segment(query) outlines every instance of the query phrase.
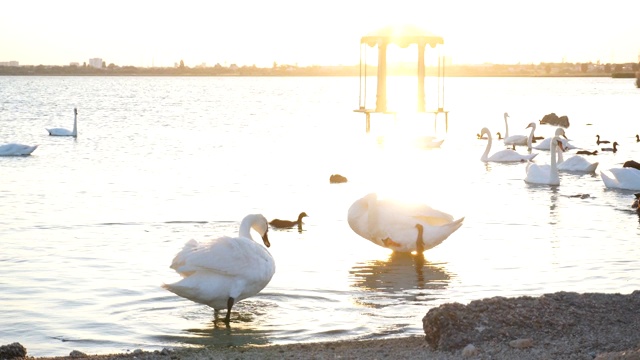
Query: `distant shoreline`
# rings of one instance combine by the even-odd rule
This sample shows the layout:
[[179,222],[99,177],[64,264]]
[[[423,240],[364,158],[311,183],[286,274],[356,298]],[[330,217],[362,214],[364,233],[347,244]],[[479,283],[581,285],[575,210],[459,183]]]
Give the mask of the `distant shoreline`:
[[[51,66],[40,65],[36,66],[0,66],[0,76],[158,76],[191,77],[203,76],[212,77],[340,77],[366,76],[371,77],[378,76],[376,67],[370,67],[361,71],[359,66],[313,66],[309,67],[281,66],[270,68],[246,67],[229,66],[203,67],[147,68],[127,66],[123,67],[112,66],[104,68],[95,68],[88,66]],[[635,72],[619,71],[606,72],[598,71],[587,71],[574,67],[565,68],[561,67],[545,67],[526,65],[493,65],[489,66],[451,65],[446,70],[428,67],[424,76],[465,77],[598,77],[623,78],[636,78]],[[388,76],[416,76],[415,69],[403,67],[389,69]]]

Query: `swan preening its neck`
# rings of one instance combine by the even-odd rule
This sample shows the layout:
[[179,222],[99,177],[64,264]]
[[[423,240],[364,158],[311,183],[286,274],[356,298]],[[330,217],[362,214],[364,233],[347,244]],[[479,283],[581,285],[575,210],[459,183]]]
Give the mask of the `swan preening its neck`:
[[398,252],[411,252],[416,251],[421,252],[432,248],[440,244],[462,225],[464,217],[455,220],[450,214],[434,209],[425,204],[400,202],[389,199],[379,199],[375,193],[371,193],[355,201],[348,210],[348,224],[355,233],[379,246]]
[[67,129],[63,128],[55,128],[47,129],[49,135],[54,136],[68,136],[77,137],[77,108],[74,108],[74,121],[73,128],[71,131]]

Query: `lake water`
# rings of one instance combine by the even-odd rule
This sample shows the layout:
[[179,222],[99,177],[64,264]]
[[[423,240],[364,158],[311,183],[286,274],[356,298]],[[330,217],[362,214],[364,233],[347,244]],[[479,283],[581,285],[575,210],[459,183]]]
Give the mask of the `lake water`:
[[[628,293],[640,289],[639,217],[631,208],[634,191],[606,190],[598,173],[632,159],[640,161],[640,145],[634,138],[640,131],[640,92],[631,79],[591,78],[449,78],[440,99],[450,112],[448,133],[441,115],[434,130],[433,117],[372,115],[371,132],[366,134],[364,115],[352,112],[359,104],[358,77],[195,77],[0,77],[0,144],[13,141],[41,146],[29,157],[0,157],[0,345],[20,341],[32,356],[63,356],[75,349],[91,354],[158,349],[175,346],[220,346],[385,338],[423,333],[421,319],[430,308],[449,302],[466,302],[492,296],[534,296],[557,291]],[[239,222],[246,214],[260,212],[268,218],[295,219],[302,210],[308,213],[303,230],[270,231],[271,252],[276,262],[276,275],[260,294],[235,305],[230,329],[213,323],[213,310],[167,292],[159,285],[179,279],[168,264],[186,241],[237,234]],[[573,144],[594,151],[596,135],[620,143],[619,151],[589,158],[600,163],[596,174],[562,174],[559,187],[526,185],[524,164],[484,164],[479,160],[487,142],[475,138],[483,126],[504,133],[503,112],[510,113],[510,134],[526,134],[525,126],[551,112],[568,116],[572,124],[566,132]],[[425,252],[426,265],[416,268],[411,257],[392,254],[355,234],[347,224],[347,209],[357,199],[374,190],[382,196],[424,202],[465,220],[463,226],[442,244]],[[415,78],[398,78],[389,80],[389,107],[410,104],[415,98]],[[49,137],[45,127],[72,127],[74,106],[78,108],[78,138]],[[446,139],[439,149],[419,147],[419,136],[432,135]],[[367,107],[374,107],[376,78],[368,82]],[[427,80],[427,107],[435,104],[432,78]],[[329,184],[329,176],[338,172],[350,180],[344,184]],[[554,128],[540,125],[535,134],[549,137]],[[537,163],[549,163],[549,152],[539,151]],[[492,152],[502,147],[496,140]]]

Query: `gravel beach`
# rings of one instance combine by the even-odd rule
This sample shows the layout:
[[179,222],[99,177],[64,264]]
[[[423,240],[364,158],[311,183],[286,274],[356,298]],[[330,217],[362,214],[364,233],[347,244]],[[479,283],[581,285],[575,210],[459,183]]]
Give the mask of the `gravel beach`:
[[54,360],[88,358],[95,360],[120,359],[154,360],[243,359],[434,359],[438,360],[461,359],[523,359],[555,359],[640,360],[640,289],[628,295],[616,294],[558,292],[537,297],[526,296],[513,298],[497,297],[473,301],[466,305],[454,303],[441,305],[428,311],[423,320],[424,336],[415,336],[378,340],[326,342],[283,345],[230,347],[226,348],[185,348],[148,352],[138,350],[125,354],[98,355],[84,354],[71,349],[69,356],[31,358],[28,354],[28,349],[21,350],[18,342],[0,347],[0,359],[24,357],[41,360]]

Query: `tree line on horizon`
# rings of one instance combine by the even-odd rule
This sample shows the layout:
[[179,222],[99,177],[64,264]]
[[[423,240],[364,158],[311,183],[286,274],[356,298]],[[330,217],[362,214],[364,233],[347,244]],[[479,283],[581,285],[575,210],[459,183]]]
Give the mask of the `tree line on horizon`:
[[[101,68],[89,67],[86,62],[82,65],[69,65],[65,66],[45,65],[0,66],[0,75],[51,75],[100,76],[117,75],[124,76],[128,75],[169,76],[353,76],[364,75],[375,76],[377,72],[377,67],[373,65],[367,65],[366,69],[361,69],[360,65],[342,66],[322,66],[318,65],[303,67],[273,63],[272,67],[240,66],[233,64],[229,66],[223,66],[219,64],[212,66],[201,65],[193,67],[187,67],[181,59],[179,63],[172,67],[150,67],[118,66],[112,63],[106,65],[104,60]],[[539,64],[518,64],[448,65],[442,68],[435,66],[429,66],[425,68],[427,76],[436,76],[443,73],[447,76],[595,76],[632,77],[640,70],[640,63],[609,64],[579,63],[541,63]],[[400,64],[388,66],[388,75],[416,75],[416,64]]]

